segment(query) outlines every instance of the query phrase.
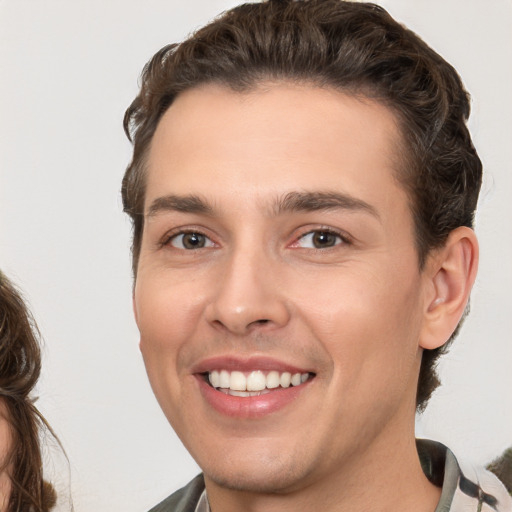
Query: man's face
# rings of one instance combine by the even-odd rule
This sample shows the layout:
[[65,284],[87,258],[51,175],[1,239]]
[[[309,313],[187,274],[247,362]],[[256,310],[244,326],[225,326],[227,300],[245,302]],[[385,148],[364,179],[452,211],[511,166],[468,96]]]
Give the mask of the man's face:
[[291,490],[342,470],[351,459],[393,445],[393,440],[412,431],[426,280],[420,273],[407,197],[395,178],[398,129],[392,113],[382,106],[331,90],[285,84],[268,84],[244,95],[213,84],[182,93],[161,119],[149,153],[144,232],[133,303],[141,336],[140,346],[154,392],[167,418],[210,481],[238,489],[266,491]]

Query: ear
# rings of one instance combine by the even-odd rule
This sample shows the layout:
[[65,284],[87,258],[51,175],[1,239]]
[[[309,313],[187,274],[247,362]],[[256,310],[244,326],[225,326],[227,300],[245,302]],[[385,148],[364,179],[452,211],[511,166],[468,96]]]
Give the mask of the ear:
[[444,344],[450,337],[456,328],[463,314],[469,299],[470,292],[476,277],[478,262],[478,243],[474,231],[467,227],[460,227],[451,232],[445,244],[441,249],[434,251],[428,258],[424,272],[425,279],[427,279],[423,322],[420,339],[420,346],[425,349],[434,349]]

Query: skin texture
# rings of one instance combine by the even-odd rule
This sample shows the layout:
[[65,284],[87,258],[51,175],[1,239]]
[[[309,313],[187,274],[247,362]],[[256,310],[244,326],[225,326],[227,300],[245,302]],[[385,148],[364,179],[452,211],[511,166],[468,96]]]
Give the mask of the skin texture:
[[[144,232],[133,305],[141,337],[140,345],[152,387],[167,418],[203,470],[212,510],[341,510],[375,510],[376,502],[385,510],[434,510],[440,492],[423,477],[414,445],[415,392],[422,350],[445,343],[462,313],[476,269],[476,242],[471,230],[461,228],[452,234],[444,249],[431,256],[421,273],[414,241],[414,228],[406,194],[397,180],[395,150],[401,137],[392,113],[382,105],[329,90],[283,83],[263,85],[243,95],[212,84],[182,93],[164,115],[156,131],[149,156]],[[230,417],[216,411],[202,395],[195,369],[205,359],[219,356],[243,358],[265,356],[316,374],[296,398],[277,411],[258,417]],[[287,208],[285,199],[299,194],[342,194],[345,204],[327,208]],[[198,198],[209,207],[204,211],[176,211],[174,202],[163,199],[168,195]],[[183,231],[202,234],[203,248],[185,249]],[[315,246],[311,233],[332,232],[328,246]]]

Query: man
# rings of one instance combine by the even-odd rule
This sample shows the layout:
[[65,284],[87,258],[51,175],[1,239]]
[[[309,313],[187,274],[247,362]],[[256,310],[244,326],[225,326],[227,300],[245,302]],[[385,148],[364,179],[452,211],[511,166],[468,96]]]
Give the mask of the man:
[[134,155],[123,182],[123,204],[133,221],[134,310],[141,337],[141,349],[153,390],[166,416],[204,473],[153,511],[381,510],[385,511],[512,510],[507,493],[490,474],[463,475],[453,454],[442,445],[414,439],[414,413],[424,408],[438,381],[433,367],[463,317],[477,269],[478,247],[472,226],[481,180],[481,165],[465,125],[469,112],[468,97],[454,68],[377,6],[333,0],[246,4],[227,12],[184,42],[161,49],[144,69],[141,91],[125,115],[125,127],[134,144]]

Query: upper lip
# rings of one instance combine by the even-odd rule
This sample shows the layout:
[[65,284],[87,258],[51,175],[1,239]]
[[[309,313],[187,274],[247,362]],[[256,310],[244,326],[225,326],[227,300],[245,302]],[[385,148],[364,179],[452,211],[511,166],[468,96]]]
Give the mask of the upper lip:
[[220,370],[250,372],[254,370],[286,372],[295,373],[305,373],[312,372],[311,369],[286,362],[267,356],[261,356],[241,357],[237,355],[227,355],[223,356],[215,356],[204,359],[197,363],[192,369],[192,373],[203,373],[210,372],[214,370]]

